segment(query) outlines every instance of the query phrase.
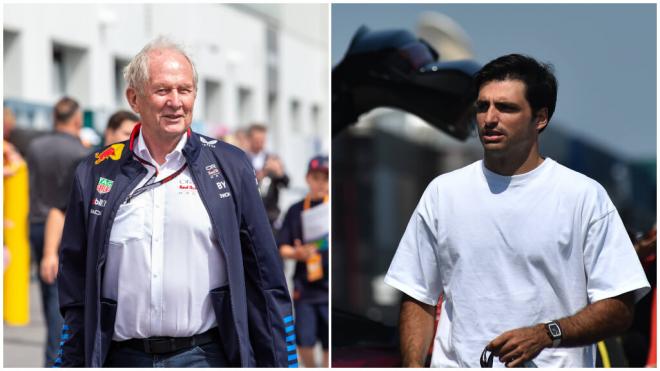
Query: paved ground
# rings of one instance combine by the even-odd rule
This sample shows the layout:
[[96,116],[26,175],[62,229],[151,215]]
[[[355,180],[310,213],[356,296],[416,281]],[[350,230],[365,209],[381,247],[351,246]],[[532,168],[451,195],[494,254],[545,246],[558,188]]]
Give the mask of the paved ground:
[[26,326],[13,326],[3,325],[4,334],[3,355],[3,367],[43,367],[46,330],[41,310],[41,302],[39,293],[38,282],[33,280],[30,285],[30,323]]

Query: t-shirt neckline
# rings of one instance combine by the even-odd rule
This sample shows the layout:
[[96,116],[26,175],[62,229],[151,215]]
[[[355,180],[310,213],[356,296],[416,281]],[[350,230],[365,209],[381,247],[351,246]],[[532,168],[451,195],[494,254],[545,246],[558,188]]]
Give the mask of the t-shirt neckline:
[[498,174],[490,170],[485,166],[485,163],[482,159],[481,164],[482,171],[485,177],[488,182],[504,183],[508,183],[510,185],[521,185],[541,175],[546,169],[550,168],[552,163],[554,162],[550,157],[546,157],[542,163],[538,166],[532,170],[525,173],[509,176]]

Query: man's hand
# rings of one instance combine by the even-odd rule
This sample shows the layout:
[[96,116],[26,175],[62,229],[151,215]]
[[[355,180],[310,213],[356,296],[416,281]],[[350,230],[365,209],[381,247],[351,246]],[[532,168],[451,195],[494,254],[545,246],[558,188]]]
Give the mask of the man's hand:
[[[590,304],[575,314],[561,319],[557,321],[562,331],[561,347],[576,347],[590,345],[604,339],[621,333],[627,329],[632,322],[634,307],[634,296],[632,291],[615,297],[600,300]],[[544,324],[538,324],[531,327],[517,329],[505,332],[490,342],[487,347],[494,354],[508,367],[517,367],[522,365],[525,361],[532,360],[544,349],[552,346],[552,341],[546,331]]]
[[40,263],[40,275],[43,281],[51,285],[55,280],[57,276],[59,263],[59,257],[58,253],[64,226],[65,214],[60,210],[56,208],[50,208],[45,225],[43,255],[42,261]]
[[312,244],[305,244],[303,245],[299,239],[294,240],[295,254],[294,259],[301,261],[306,261],[316,253],[316,246]]
[[267,174],[273,175],[278,178],[282,177],[284,174],[284,170],[283,165],[281,161],[278,157],[274,155],[270,155],[266,160],[263,169],[263,171]]
[[544,324],[539,324],[534,326],[516,329],[502,333],[488,344],[487,349],[495,355],[499,357],[500,362],[504,363],[508,367],[517,367],[522,366],[524,362],[532,360],[545,348],[552,346],[552,341],[547,333]]
[[647,233],[643,238],[637,241],[634,245],[636,251],[640,260],[644,259],[657,251],[657,230],[655,224]]
[[50,254],[43,257],[40,263],[40,275],[43,281],[49,284],[53,284],[57,276],[59,263],[59,259],[57,254]]
[[280,254],[283,258],[292,259],[299,261],[306,261],[316,253],[317,249],[314,244],[304,244],[298,239],[296,239],[293,246],[291,245],[284,244],[279,247]]

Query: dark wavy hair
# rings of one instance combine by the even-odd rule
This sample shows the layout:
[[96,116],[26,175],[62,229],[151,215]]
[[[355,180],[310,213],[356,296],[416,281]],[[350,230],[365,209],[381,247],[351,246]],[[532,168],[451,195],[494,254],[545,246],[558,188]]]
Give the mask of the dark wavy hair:
[[118,130],[122,123],[126,120],[136,122],[140,121],[139,120],[138,116],[129,111],[121,110],[114,113],[109,119],[105,130],[109,130],[114,131]]
[[510,54],[498,58],[488,63],[474,76],[475,92],[478,92],[481,87],[488,82],[494,81],[513,80],[521,80],[525,85],[525,98],[529,103],[535,115],[542,108],[548,108],[548,123],[554,112],[557,98],[558,84],[554,72],[553,65],[541,63],[528,56],[517,54]]

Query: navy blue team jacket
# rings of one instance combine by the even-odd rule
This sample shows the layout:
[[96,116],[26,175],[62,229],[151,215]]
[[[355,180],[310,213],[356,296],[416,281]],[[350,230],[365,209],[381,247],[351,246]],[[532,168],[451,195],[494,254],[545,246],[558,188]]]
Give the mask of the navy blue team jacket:
[[[257,187],[253,168],[246,155],[239,148],[200,135],[189,130],[188,139],[183,152],[200,196],[206,208],[225,258],[229,285],[213,289],[210,293],[223,347],[231,365],[247,367],[263,366],[276,367],[297,367],[295,340],[291,303],[281,261]],[[74,185],[66,212],[66,219],[60,249],[60,265],[58,279],[60,309],[65,321],[58,361],[61,366],[102,367],[113,336],[117,302],[101,297],[101,286],[111,230],[116,212],[129,193],[146,174],[147,170],[135,158],[132,151],[132,143],[139,129],[138,124],[130,140],[84,159],[76,171]]]

